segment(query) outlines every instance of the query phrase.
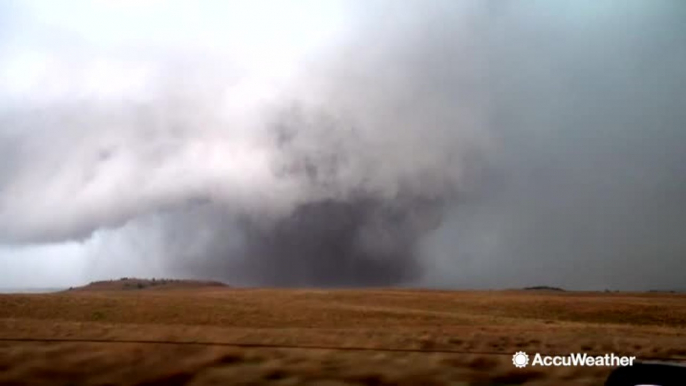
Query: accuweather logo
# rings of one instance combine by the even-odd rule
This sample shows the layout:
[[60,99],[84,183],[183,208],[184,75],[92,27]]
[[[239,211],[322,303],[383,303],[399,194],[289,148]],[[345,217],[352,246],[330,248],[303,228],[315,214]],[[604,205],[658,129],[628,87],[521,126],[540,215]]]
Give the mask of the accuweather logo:
[[536,353],[533,359],[530,363],[530,356],[526,353],[521,351],[515,353],[512,358],[513,365],[518,368],[523,368],[530,364],[531,366],[540,366],[544,367],[555,366],[609,366],[613,367],[618,366],[632,366],[636,356],[618,356],[613,353],[604,355],[592,356],[585,353],[574,353],[564,356],[549,356]]
[[529,361],[529,356],[524,352],[519,351],[521,352],[516,352],[513,356],[512,360],[515,367],[522,368],[526,367]]

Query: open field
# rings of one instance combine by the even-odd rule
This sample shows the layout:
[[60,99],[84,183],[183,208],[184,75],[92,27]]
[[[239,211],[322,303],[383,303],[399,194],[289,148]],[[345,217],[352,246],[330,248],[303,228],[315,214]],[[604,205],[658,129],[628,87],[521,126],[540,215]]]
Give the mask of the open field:
[[[213,385],[236,384],[248,385],[347,384],[382,385],[398,384],[415,385],[601,385],[611,368],[596,367],[515,369],[510,358],[515,351],[548,354],[583,352],[599,355],[612,352],[640,357],[686,357],[686,294],[599,293],[508,291],[341,290],[236,289],[216,288],[150,291],[74,291],[51,294],[24,294],[0,295],[0,385]],[[78,342],[15,342],[7,338],[231,343],[269,345],[275,347],[235,347],[224,345]],[[366,352],[360,348],[391,349]]]

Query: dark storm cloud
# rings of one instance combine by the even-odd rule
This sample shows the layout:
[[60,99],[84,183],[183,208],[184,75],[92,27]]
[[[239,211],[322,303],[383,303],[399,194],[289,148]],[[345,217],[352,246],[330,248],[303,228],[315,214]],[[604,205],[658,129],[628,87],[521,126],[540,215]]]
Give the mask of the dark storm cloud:
[[444,230],[444,242],[431,246],[433,251],[453,249],[458,257],[448,264],[446,283],[461,282],[468,286],[518,286],[539,283],[577,288],[686,288],[682,273],[685,267],[686,239],[682,236],[686,221],[686,115],[680,106],[686,98],[686,51],[684,22],[686,7],[678,1],[638,2],[560,2],[548,6],[534,2],[525,4],[513,2],[494,3],[487,39],[489,46],[490,129],[501,143],[497,188],[486,190],[479,202],[457,208],[452,226],[455,231]]
[[[278,178],[296,182],[305,192],[287,213],[275,217],[270,214],[246,212],[244,208],[221,207],[210,202],[164,215],[162,234],[167,241],[163,247],[173,270],[199,277],[218,277],[235,283],[298,286],[314,285],[321,286],[388,285],[420,278],[422,274],[419,241],[440,225],[444,206],[455,194],[449,186],[432,184],[428,175],[427,184],[421,187],[400,181],[391,193],[379,190],[392,188],[371,185],[366,181],[367,172],[353,168],[348,164],[360,160],[358,152],[364,150],[352,132],[338,127],[338,121],[319,115],[304,122],[307,116],[300,110],[289,110],[274,121],[274,141],[279,152],[273,170]],[[345,174],[357,170],[353,181]],[[309,143],[317,146],[316,150],[306,148]],[[335,132],[346,134],[332,138]],[[328,140],[320,135],[329,135]]]
[[[240,76],[222,74],[211,55],[183,67],[165,65],[161,83],[143,103],[81,102],[73,107],[42,107],[39,114],[13,110],[3,116],[0,175],[0,238],[10,243],[92,238],[99,240],[91,251],[94,267],[111,267],[118,251],[151,262],[176,275],[222,279],[245,285],[380,285],[403,284],[460,287],[501,287],[548,284],[574,288],[631,288],[684,287],[686,210],[686,111],[681,106],[686,99],[684,7],[679,1],[480,2],[458,1],[402,2],[368,1],[351,4],[348,34],[318,52],[272,103],[227,117],[220,102],[226,91],[212,85],[237,82]],[[226,92],[237,101],[244,90],[237,87]]]

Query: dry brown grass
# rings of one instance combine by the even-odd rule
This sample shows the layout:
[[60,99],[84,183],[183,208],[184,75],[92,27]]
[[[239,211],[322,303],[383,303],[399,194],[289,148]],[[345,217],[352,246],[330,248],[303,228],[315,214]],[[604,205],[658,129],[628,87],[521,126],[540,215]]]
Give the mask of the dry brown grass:
[[409,290],[299,290],[209,288],[192,290],[160,291],[71,292],[55,294],[0,295],[0,338],[58,338],[193,341],[382,348],[500,352],[507,355],[375,352],[319,350],[88,343],[3,343],[0,347],[0,384],[102,385],[339,384],[503,385],[508,384],[545,385],[600,385],[609,368],[514,369],[507,354],[520,350],[553,354],[584,351],[595,355],[610,352],[639,356],[686,356],[686,296],[675,294],[588,293],[515,291],[460,292]]

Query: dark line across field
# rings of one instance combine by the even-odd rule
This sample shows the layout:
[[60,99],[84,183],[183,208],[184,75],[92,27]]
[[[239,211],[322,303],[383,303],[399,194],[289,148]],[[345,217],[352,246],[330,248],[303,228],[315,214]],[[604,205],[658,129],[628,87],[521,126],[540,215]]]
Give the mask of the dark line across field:
[[[512,356],[514,352],[488,351],[452,350],[448,349],[423,349],[368,347],[342,346],[293,345],[227,342],[185,341],[143,340],[125,340],[62,338],[14,338],[0,337],[0,342],[21,342],[44,343],[93,343],[116,344],[145,344],[178,345],[222,346],[229,347],[252,348],[291,349],[314,350],[353,351],[387,352],[404,353],[423,353],[446,354],[473,355],[489,355]],[[637,359],[644,361],[686,361],[686,357],[680,356],[665,357],[649,356],[637,356]],[[556,356],[565,356],[569,354],[548,353],[545,355]],[[606,355],[604,354],[594,354],[588,353],[589,356]]]

